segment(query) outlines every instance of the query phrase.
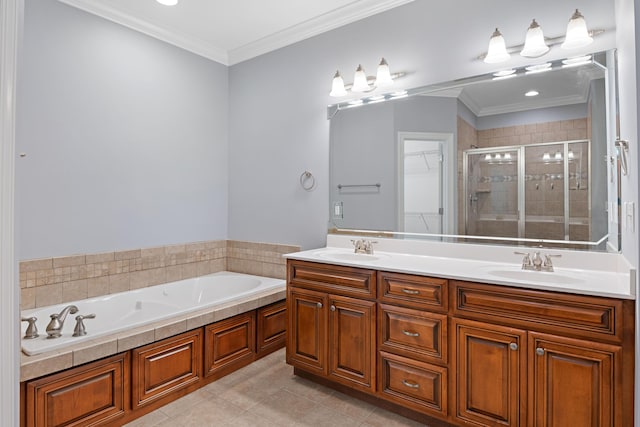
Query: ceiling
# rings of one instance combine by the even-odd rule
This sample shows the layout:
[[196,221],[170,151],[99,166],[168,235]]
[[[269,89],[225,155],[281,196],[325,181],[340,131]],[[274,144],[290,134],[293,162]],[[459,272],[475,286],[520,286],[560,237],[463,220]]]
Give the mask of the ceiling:
[[213,0],[182,0],[175,6],[164,6],[152,0],[58,0],[64,3],[97,15],[226,65],[232,65],[324,32],[413,1],[409,0],[234,0],[229,1]]

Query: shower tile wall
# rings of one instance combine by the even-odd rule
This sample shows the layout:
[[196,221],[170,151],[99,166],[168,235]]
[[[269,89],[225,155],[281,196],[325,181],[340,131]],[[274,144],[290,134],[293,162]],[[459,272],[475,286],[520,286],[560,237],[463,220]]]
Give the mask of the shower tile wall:
[[282,254],[300,251],[299,246],[249,242],[218,240],[122,251],[21,261],[20,266],[21,310],[29,309],[141,288],[217,272],[223,270],[286,279],[286,264]]
[[[477,130],[462,118],[458,116],[458,188],[463,189],[463,173],[462,162],[464,150],[472,148],[483,148],[526,145],[541,143],[590,139],[589,116],[585,118],[481,130]],[[537,183],[531,179],[525,182],[527,216],[562,216],[564,195],[560,184],[554,185],[552,190],[548,181],[538,183],[538,190],[534,189]],[[584,191],[570,191],[570,216],[575,219],[570,227],[570,236],[572,240],[587,240],[589,236],[588,215],[588,191],[585,185]],[[557,239],[564,238],[564,224],[545,221],[528,221],[526,225],[526,237],[532,236]],[[479,221],[474,234],[481,235],[517,235],[517,229],[512,230],[509,223],[498,221]],[[535,160],[543,157],[532,146],[526,152],[527,175],[541,175],[549,172],[549,165]],[[503,198],[505,203],[516,196],[507,191],[517,191],[517,186],[505,186],[506,192],[499,194],[492,194],[493,203],[502,203],[495,198]],[[460,190],[458,201],[459,205],[458,230],[464,231],[464,195]]]

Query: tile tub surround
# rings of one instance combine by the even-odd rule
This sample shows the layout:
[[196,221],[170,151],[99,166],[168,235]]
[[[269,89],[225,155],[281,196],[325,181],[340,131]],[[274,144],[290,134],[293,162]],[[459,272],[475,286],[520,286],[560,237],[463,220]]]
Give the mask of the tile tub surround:
[[282,279],[286,278],[286,262],[282,255],[300,250],[299,246],[226,240],[218,240],[95,254],[89,254],[21,261],[20,270],[21,310],[36,308],[151,286],[204,275],[224,270]]

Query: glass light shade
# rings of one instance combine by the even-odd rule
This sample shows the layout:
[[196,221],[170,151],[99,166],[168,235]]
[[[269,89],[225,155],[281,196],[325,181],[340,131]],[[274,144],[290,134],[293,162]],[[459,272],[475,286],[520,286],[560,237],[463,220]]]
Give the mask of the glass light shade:
[[347,95],[347,92],[344,85],[344,82],[338,70],[336,72],[333,79],[332,85],[332,89],[330,93],[330,96],[335,97],[341,97]]
[[178,0],[155,0],[159,3],[163,5],[169,6],[173,6],[177,4],[178,2]]
[[487,161],[491,161],[492,159],[491,154],[486,154],[484,160]]
[[484,59],[484,63],[498,63],[506,61],[510,58],[510,54],[507,52],[506,47],[505,41],[500,31],[496,28],[490,39],[489,46],[487,54]]
[[385,87],[389,86],[393,84],[393,80],[391,76],[388,64],[384,58],[382,58],[380,63],[377,69],[377,73],[376,78],[374,85],[379,88],[381,87]]
[[593,39],[588,32],[586,22],[582,14],[576,9],[569,22],[567,28],[565,39],[561,46],[564,49],[574,49],[584,47],[592,43]]
[[522,57],[538,57],[548,52],[549,48],[546,43],[544,38],[543,31],[534,18],[528,29],[526,35],[525,44],[520,54]]
[[371,88],[368,83],[366,74],[363,69],[361,65],[359,65],[355,72],[353,85],[351,89],[354,92],[365,92],[371,90]]
[[549,153],[547,152],[546,151],[543,155],[543,161],[549,161],[550,159],[551,158]]
[[557,151],[554,156],[555,160],[562,160],[562,153],[559,151]]
[[505,153],[504,155],[504,159],[507,160],[511,160],[511,154],[509,153]]
[[574,159],[574,152],[571,150],[569,150],[568,153],[568,158],[570,159]]

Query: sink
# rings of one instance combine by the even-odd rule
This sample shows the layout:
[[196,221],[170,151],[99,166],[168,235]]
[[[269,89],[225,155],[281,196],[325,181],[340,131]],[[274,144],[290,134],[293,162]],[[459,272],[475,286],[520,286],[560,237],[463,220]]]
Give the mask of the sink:
[[346,251],[332,250],[323,250],[313,254],[321,258],[330,259],[338,261],[359,262],[371,262],[376,261],[382,258],[389,257],[389,255],[383,254],[364,254]]
[[572,272],[566,273],[557,271],[551,272],[523,270],[519,267],[493,267],[490,269],[486,269],[485,274],[496,277],[507,279],[518,280],[530,282],[554,284],[562,284],[575,285],[585,283],[584,273],[578,272]]

